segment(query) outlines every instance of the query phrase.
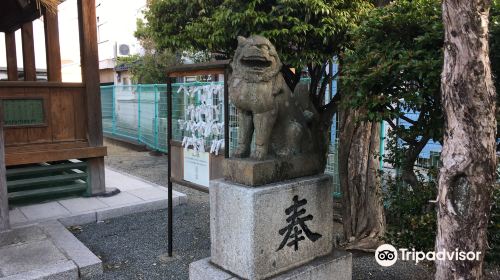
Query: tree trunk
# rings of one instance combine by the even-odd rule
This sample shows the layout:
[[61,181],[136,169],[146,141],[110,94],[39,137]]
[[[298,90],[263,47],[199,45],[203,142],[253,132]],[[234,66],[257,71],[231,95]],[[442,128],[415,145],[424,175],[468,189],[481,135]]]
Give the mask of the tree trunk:
[[415,172],[415,164],[421,152],[428,142],[430,138],[426,133],[421,139],[414,144],[410,146],[408,150],[404,154],[404,156],[401,168],[402,173],[401,174],[402,181],[408,184],[412,187],[417,187],[418,183],[418,178]]
[[362,122],[357,121],[364,113],[359,110],[344,110],[340,116],[339,171],[343,203],[343,216],[344,234],[350,248],[363,249],[375,249],[380,243],[380,238],[385,232],[385,222],[381,192],[381,182],[378,174],[379,164],[378,156],[380,149],[380,123]]
[[496,124],[495,115],[495,91],[492,80],[489,57],[488,40],[488,20],[490,0],[443,0],[443,21],[445,29],[444,64],[442,79],[442,104],[445,117],[444,144],[441,156],[442,164],[438,180],[438,231],[436,241],[436,251],[468,251],[481,252],[479,261],[462,261],[452,260],[436,261],[436,279],[482,279],[483,262],[486,246],[487,223],[489,219],[491,198],[496,176],[495,143]]

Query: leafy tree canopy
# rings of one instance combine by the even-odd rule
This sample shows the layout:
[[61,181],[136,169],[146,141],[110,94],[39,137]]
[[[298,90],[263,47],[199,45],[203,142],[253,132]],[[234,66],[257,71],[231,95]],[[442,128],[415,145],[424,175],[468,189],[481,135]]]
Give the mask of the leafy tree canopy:
[[[367,118],[373,120],[379,120],[383,119],[391,121],[395,118],[403,116],[405,112],[421,112],[423,120],[418,123],[419,127],[414,127],[415,133],[413,138],[422,135],[422,131],[430,126],[435,128],[441,126],[442,122],[440,115],[440,77],[443,60],[442,50],[444,33],[441,18],[440,0],[399,0],[385,7],[373,10],[354,33],[354,48],[347,52],[342,79],[342,85],[349,94],[348,104],[355,107],[363,107],[369,109]],[[439,140],[441,134],[435,132],[440,130],[432,130],[430,135],[434,140]]]
[[335,56],[339,57],[350,41],[349,32],[373,6],[370,1],[358,0],[251,0],[245,1],[227,0],[150,0],[145,15],[145,21],[138,25],[137,37],[151,38],[159,49],[170,49],[176,52],[184,51],[217,53],[226,58],[230,58],[237,46],[237,35],[248,36],[254,34],[266,36],[275,45],[281,60],[287,66],[283,70],[285,80],[292,90],[298,84],[302,71],[291,72],[290,67],[300,70],[307,66],[311,79],[309,95],[321,115],[325,127],[329,127],[340,96],[324,106],[324,94],[327,84],[333,77],[326,74],[326,65]]
[[153,0],[148,3],[148,8],[145,13],[146,23],[141,24],[138,32],[138,36],[148,36],[153,37],[159,48],[165,48],[176,50],[208,51],[222,54],[230,58],[237,45],[237,35],[246,36],[257,34],[268,37],[275,45],[283,62],[288,65],[299,69],[309,63],[322,63],[340,52],[347,42],[346,34],[349,29],[353,28],[365,12],[373,6],[368,1],[354,0],[253,0],[246,1],[224,0],[208,1],[204,0]]

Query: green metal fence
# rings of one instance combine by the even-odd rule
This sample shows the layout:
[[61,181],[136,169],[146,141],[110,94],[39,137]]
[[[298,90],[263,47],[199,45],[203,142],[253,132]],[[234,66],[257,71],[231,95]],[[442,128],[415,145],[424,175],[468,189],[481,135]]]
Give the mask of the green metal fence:
[[101,86],[101,95],[103,126],[103,130],[104,134],[142,143],[155,150],[167,152],[166,138],[167,122],[166,85],[151,85],[106,86]]
[[[167,152],[167,84],[140,84],[138,85],[114,86],[101,86],[101,95],[103,126],[104,134],[143,144],[156,151]],[[200,105],[199,95],[189,93],[210,90],[213,86],[223,88],[223,82],[196,82],[192,83],[172,83],[172,109],[172,122],[173,140],[181,141],[190,134],[181,128],[182,121],[186,119],[191,104]],[[333,192],[336,197],[341,195],[338,172],[338,147],[336,138],[338,134],[335,120],[332,129],[332,138],[325,173],[333,175]],[[237,109],[230,103],[229,122],[229,148],[230,156],[236,147],[238,131]],[[222,120],[223,114],[223,95],[214,95],[213,104],[220,107],[219,116]],[[206,142],[223,138],[221,134],[217,139],[209,138]]]
[[[103,126],[103,130],[104,134],[144,144],[151,149],[167,153],[167,84],[137,84],[139,85],[112,86],[101,86],[101,95]],[[182,141],[184,136],[187,136],[186,132],[181,130],[179,120],[185,120],[189,104],[199,104],[201,101],[197,99],[197,95],[190,95],[185,93],[189,92],[181,89],[187,89],[192,92],[207,90],[207,87],[217,85],[222,87],[223,83],[197,82],[192,83],[176,83],[172,84],[172,94],[173,106],[172,118],[173,140]],[[223,101],[221,97],[213,101],[222,107]],[[223,111],[220,112],[222,118]]]

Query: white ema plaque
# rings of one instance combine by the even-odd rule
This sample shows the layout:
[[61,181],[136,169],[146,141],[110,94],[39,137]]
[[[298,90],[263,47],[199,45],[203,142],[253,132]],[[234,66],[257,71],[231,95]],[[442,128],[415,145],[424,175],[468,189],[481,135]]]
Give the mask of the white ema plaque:
[[184,180],[200,185],[204,186],[209,187],[209,153],[207,152],[196,151],[191,149],[184,149]]

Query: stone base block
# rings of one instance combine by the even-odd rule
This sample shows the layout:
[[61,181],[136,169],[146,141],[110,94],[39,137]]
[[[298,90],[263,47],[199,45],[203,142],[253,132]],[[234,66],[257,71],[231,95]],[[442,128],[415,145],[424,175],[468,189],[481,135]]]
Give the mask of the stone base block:
[[308,262],[318,257],[330,254],[333,247],[333,201],[331,176],[322,174],[314,176],[301,178],[258,187],[249,187],[222,180],[211,180],[210,192],[211,261],[216,265],[244,279],[265,279]]
[[[269,280],[343,280],[352,280],[352,254],[344,251],[336,250],[334,252],[326,256],[314,260],[299,267],[287,271],[268,279]],[[190,264],[189,275],[189,280],[204,280],[208,279],[215,280],[236,280],[243,279],[218,267],[211,262],[210,258],[206,258]]]
[[305,176],[308,176],[320,173],[323,169],[321,163],[320,156],[314,155],[301,155],[288,158],[278,159],[272,159],[261,161],[254,160],[249,158],[231,158],[223,160],[223,171],[224,177],[229,181],[249,186],[258,186]]

